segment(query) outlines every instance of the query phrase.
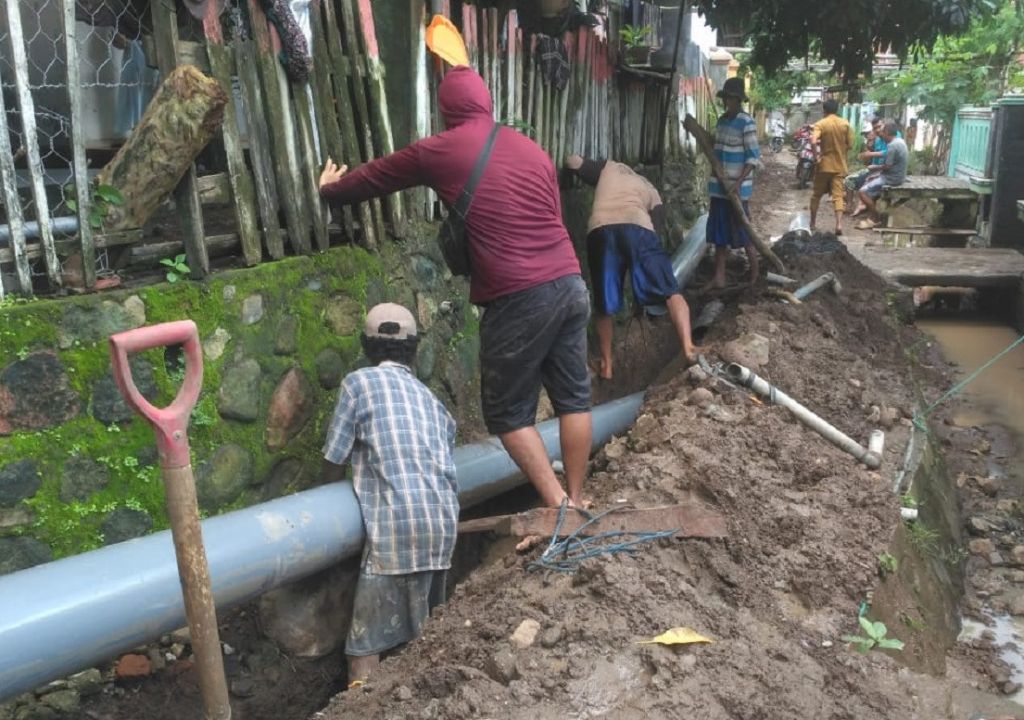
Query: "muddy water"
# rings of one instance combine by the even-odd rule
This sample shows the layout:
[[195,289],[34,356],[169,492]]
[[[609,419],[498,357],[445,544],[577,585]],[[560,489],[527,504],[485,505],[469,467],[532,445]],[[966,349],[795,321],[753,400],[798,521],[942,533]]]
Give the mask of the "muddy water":
[[[953,418],[956,424],[963,427],[997,424],[1007,428],[1013,436],[1016,444],[1016,462],[1009,463],[1009,471],[1019,483],[1024,483],[1024,388],[1024,345],[1020,345],[989,368],[966,387],[961,396],[962,401]],[[961,378],[965,377],[1016,340],[1019,335],[1012,327],[996,322],[958,319],[920,319],[916,326],[936,339],[945,357],[959,366]],[[1018,490],[1024,493],[1024,484],[1018,484]]]

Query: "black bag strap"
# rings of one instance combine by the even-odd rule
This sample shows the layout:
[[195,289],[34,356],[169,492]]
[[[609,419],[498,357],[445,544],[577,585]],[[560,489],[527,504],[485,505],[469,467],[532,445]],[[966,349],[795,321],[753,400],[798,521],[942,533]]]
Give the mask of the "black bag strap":
[[464,222],[477,186],[490,157],[495,141],[501,126],[496,122],[486,142],[460,195],[455,204],[453,209]]

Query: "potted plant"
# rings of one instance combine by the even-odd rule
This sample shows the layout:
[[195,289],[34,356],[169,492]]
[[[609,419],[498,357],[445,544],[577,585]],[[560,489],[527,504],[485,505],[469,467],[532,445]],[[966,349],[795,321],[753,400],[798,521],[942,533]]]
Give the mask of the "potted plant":
[[649,26],[639,27],[627,24],[620,29],[619,34],[625,47],[625,61],[631,65],[648,65],[652,49],[647,40],[653,29]]

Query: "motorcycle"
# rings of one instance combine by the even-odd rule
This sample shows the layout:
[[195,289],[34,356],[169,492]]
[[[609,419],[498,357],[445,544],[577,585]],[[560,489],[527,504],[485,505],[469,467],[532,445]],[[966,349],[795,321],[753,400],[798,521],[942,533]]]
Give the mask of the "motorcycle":
[[771,137],[769,144],[770,148],[773,153],[777,154],[783,150],[784,144],[784,138],[779,135]]
[[805,189],[812,178],[817,160],[817,154],[812,135],[808,133],[804,137],[797,152],[797,158],[796,175],[800,189]]
[[791,146],[794,151],[799,151],[804,140],[812,135],[813,129],[811,125],[805,124],[795,133],[791,142]]

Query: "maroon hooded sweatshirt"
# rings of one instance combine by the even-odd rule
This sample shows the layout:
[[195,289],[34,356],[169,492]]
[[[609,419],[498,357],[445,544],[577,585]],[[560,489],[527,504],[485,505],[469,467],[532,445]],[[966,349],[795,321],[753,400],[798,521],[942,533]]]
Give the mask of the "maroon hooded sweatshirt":
[[[580,274],[580,266],[562,219],[556,171],[549,157],[536,143],[509,127],[500,128],[490,159],[477,187],[466,219],[472,265],[470,301],[480,304],[572,274]],[[469,67],[451,69],[438,88],[439,107],[448,129],[385,157],[364,164],[335,183],[322,187],[321,194],[328,200],[344,204],[356,203],[419,185],[431,186],[447,204],[453,205],[466,182],[494,124],[491,97],[481,77]]]

